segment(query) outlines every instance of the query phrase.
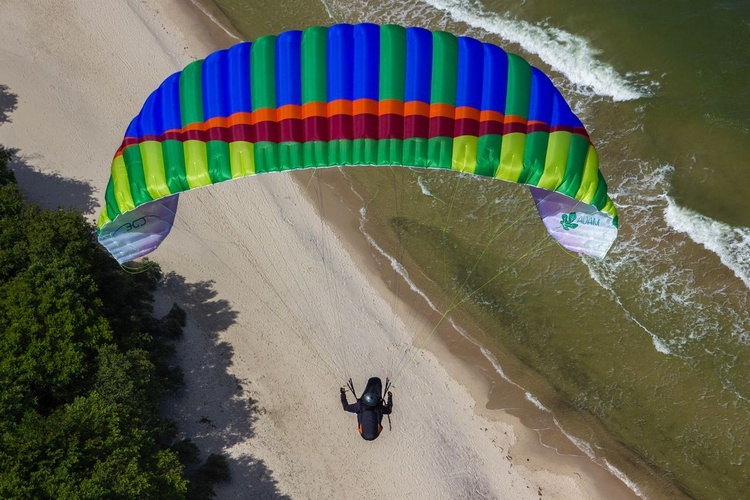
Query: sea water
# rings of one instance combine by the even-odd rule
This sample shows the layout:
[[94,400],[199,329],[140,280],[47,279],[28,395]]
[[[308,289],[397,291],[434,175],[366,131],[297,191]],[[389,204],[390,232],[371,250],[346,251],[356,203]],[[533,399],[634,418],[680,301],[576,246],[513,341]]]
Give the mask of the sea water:
[[[750,175],[750,3],[741,1],[566,0],[513,2],[494,0],[363,0],[279,1],[217,0],[218,6],[247,38],[315,25],[372,22],[441,29],[491,42],[524,57],[550,75],[582,119],[600,153],[601,167],[620,215],[621,234],[606,260],[572,257],[553,244],[526,256],[524,249],[547,237],[527,212],[514,221],[521,232],[496,237],[496,221],[531,200],[523,193],[467,180],[408,172],[398,179],[408,201],[419,208],[388,214],[389,200],[363,207],[363,228],[374,244],[406,273],[410,267],[434,273],[429,283],[408,282],[438,309],[451,306],[429,295],[430,284],[464,293],[463,310],[474,317],[489,355],[527,367],[514,379],[554,417],[568,435],[646,493],[661,491],[649,482],[668,481],[695,498],[738,498],[750,490]],[[378,224],[388,225],[401,250],[393,252],[386,241],[377,241]],[[454,218],[433,217],[449,204]],[[373,179],[353,179],[364,190]],[[444,250],[441,258],[433,256],[437,245]]]

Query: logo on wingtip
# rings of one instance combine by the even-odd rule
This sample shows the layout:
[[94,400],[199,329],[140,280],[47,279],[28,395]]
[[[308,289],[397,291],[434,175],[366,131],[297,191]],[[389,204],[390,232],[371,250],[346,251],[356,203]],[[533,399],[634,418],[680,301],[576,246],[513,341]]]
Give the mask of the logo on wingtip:
[[568,214],[563,213],[560,223],[563,229],[567,231],[578,227],[578,224],[574,222],[577,216],[576,212],[572,212]]

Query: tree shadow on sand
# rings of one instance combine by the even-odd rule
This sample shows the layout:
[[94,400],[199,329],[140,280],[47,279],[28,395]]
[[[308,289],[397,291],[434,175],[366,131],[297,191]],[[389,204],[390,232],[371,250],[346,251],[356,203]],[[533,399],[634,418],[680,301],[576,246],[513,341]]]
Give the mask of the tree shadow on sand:
[[[46,173],[33,166],[41,157],[23,154],[17,149],[9,147],[5,148],[13,155],[8,166],[14,173],[19,186],[22,190],[27,200],[44,208],[53,210],[59,207],[73,208],[86,214],[93,213],[98,204],[92,187],[88,182],[67,178],[55,173]],[[18,105],[18,96],[10,91],[8,85],[0,84],[0,125],[11,122],[10,114],[16,110]]]
[[188,283],[183,277],[170,272],[164,277],[163,288],[170,300],[176,301],[187,312],[187,322],[182,338],[176,345],[176,356],[183,370],[185,385],[179,394],[164,403],[163,410],[167,416],[176,420],[180,431],[197,445],[203,454],[230,452],[233,456],[227,456],[232,478],[230,482],[216,486],[219,498],[289,499],[279,491],[277,483],[265,462],[247,454],[240,454],[231,451],[236,445],[246,444],[254,435],[254,426],[259,414],[266,412],[246,391],[247,382],[240,380],[229,372],[234,352],[230,344],[220,340],[220,334],[236,322],[237,314],[226,300],[218,299],[213,282]]
[[55,173],[49,173],[43,172],[29,164],[36,159],[32,156],[21,155],[18,149],[8,148],[13,156],[9,164],[10,169],[13,170],[19,186],[23,191],[27,201],[34,203],[43,208],[54,210],[60,207],[72,208],[85,214],[93,213],[98,204],[93,187],[87,182],[75,179],[67,178]]
[[9,86],[0,83],[0,124],[11,121],[10,117],[10,113],[14,111],[17,107],[18,101],[18,96],[10,91]]

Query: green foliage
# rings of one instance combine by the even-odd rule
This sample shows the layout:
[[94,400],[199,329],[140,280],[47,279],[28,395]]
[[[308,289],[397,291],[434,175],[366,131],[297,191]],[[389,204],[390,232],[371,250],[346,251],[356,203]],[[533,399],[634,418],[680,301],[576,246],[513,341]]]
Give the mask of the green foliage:
[[128,419],[127,409],[120,405],[109,403],[95,391],[84,397],[77,398],[71,403],[58,408],[47,419],[29,411],[13,434],[4,435],[5,452],[1,454],[0,494],[36,498],[46,497],[61,498],[149,498],[157,497],[178,498],[186,491],[187,480],[182,476],[182,467],[175,452],[158,449],[147,431]]
[[[178,338],[185,323],[185,312],[175,305],[163,319],[153,318],[153,293],[162,274],[157,265],[140,274],[128,274],[96,243],[94,228],[78,213],[68,210],[48,211],[24,202],[12,172],[6,167],[11,154],[0,146],[0,364],[0,498],[185,498],[193,481],[185,473],[186,460],[197,464],[197,450],[186,444],[171,446],[177,433],[174,422],[159,416],[158,403],[166,391],[175,390],[182,381],[182,372],[169,364],[174,349],[166,341]],[[205,466],[214,471],[203,478],[204,493],[213,497],[212,482],[227,477],[211,457]]]
[[15,174],[9,169],[7,165],[10,161],[12,157],[12,152],[4,147],[0,145],[0,186],[4,186],[10,184],[16,184]]
[[21,216],[24,206],[23,196],[16,183],[14,173],[7,168],[7,162],[11,159],[11,153],[0,145],[0,229],[0,270],[0,282],[5,280],[12,273],[12,269],[18,267],[15,263],[22,260],[25,252],[24,246],[16,243],[23,240],[19,237],[22,233]]
[[[0,348],[0,389],[17,395],[19,386],[23,397],[13,403],[45,413],[60,404],[68,402],[86,390],[87,381],[95,372],[97,347],[110,339],[112,334],[106,318],[100,314],[101,304],[87,259],[90,255],[91,238],[80,215],[69,212],[48,212],[29,207],[19,222],[24,228],[14,246],[23,246],[27,251],[7,269],[13,268],[0,287],[0,328],[4,333]],[[19,407],[9,416],[0,402],[0,414],[17,420]],[[25,224],[28,219],[33,219],[34,224]]]

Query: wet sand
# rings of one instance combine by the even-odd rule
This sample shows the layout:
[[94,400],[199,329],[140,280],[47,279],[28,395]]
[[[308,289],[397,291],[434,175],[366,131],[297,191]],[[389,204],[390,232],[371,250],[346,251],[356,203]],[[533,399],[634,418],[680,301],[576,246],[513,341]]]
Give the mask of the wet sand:
[[[392,303],[399,300],[401,308],[395,307],[405,324],[419,325],[428,329],[441,322],[423,348],[437,357],[448,373],[470,392],[477,405],[475,411],[486,419],[511,424],[520,439],[509,449],[505,458],[510,462],[536,470],[540,469],[587,479],[599,498],[638,498],[634,491],[603,466],[595,462],[573,443],[563,432],[548,411],[542,410],[527,397],[527,392],[497,371],[509,358],[498,361],[495,355],[466,333],[466,327],[472,321],[458,312],[454,320],[463,326],[460,332],[448,321],[440,322],[440,314],[433,310],[421,296],[403,283],[403,279],[383,256],[373,248],[361,231],[359,213],[362,203],[353,192],[347,179],[333,171],[325,171],[322,175],[328,188],[322,190],[322,199],[308,187],[307,197],[320,214],[323,205],[325,219],[343,239],[351,256],[360,268],[366,269],[369,275],[380,280],[378,288],[381,295],[390,295]],[[299,186],[309,186],[309,173],[295,174]],[[521,363],[514,360],[516,367]]]

